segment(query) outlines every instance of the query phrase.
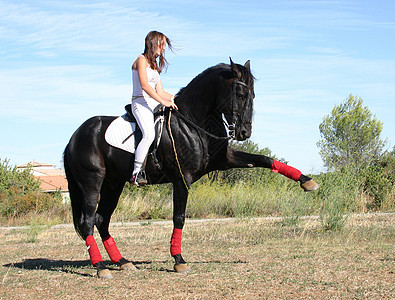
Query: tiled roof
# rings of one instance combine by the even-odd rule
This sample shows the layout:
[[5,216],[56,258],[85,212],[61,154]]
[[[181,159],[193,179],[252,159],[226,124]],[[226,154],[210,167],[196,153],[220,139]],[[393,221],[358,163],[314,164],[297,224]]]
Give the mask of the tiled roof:
[[34,168],[39,167],[44,167],[48,168],[49,167],[53,167],[53,165],[52,164],[44,163],[33,161],[30,162],[26,164],[18,165],[17,168],[25,168],[29,167],[29,166]]
[[36,179],[40,180],[40,188],[47,192],[51,192],[60,190],[61,191],[68,191],[68,183],[65,174],[64,170],[54,168],[54,165],[50,164],[33,161],[26,164],[20,165],[16,167],[21,169],[25,168],[32,167],[32,173]]
[[65,174],[64,170],[60,169],[52,169],[54,168],[48,169],[43,169],[35,168],[33,169],[33,173],[36,177],[39,176],[65,176]]
[[47,192],[50,192],[59,190],[64,191],[68,191],[68,184],[67,180],[65,176],[59,175],[51,176],[45,175],[43,176],[36,176],[36,178],[40,180],[41,184],[40,183],[40,188]]

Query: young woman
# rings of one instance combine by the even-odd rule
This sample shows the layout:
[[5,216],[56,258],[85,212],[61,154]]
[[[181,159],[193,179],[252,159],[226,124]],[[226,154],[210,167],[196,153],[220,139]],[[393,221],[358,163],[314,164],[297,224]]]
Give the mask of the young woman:
[[174,109],[178,109],[174,101],[174,96],[164,91],[160,78],[160,74],[167,66],[167,62],[164,56],[166,45],[172,50],[171,42],[168,37],[161,33],[156,31],[150,31],[145,39],[145,46],[144,53],[137,58],[132,65],[132,79],[133,83],[132,106],[132,111],[142,132],[142,139],[136,148],[135,155],[134,169],[132,177],[130,181],[138,186],[146,185],[147,181],[142,172],[143,165],[150,147],[155,137],[153,110],[159,105],[163,105]]

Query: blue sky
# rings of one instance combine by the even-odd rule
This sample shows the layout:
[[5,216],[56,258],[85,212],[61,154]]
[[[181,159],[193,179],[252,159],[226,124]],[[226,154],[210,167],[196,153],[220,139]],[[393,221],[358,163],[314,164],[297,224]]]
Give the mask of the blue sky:
[[93,115],[121,115],[125,104],[130,103],[131,83],[130,67],[133,60],[143,51],[145,35],[151,30],[158,30],[169,36],[178,50],[174,54],[168,51],[169,71],[161,76],[165,90],[175,93],[206,68],[221,62],[228,62],[230,55],[235,62],[243,64],[249,59],[256,78],[253,131],[252,140],[262,148],[267,146],[277,157],[286,159],[290,164],[306,173],[322,171],[323,167],[316,144],[320,138],[318,126],[334,106],[344,101],[350,93],[362,98],[365,104],[384,124],[382,139],[388,139],[390,148],[395,144],[395,1],[282,1],[214,1],[210,0],[140,1],[6,1],[0,0],[0,160],[9,159],[12,165],[22,164],[33,160],[50,163],[60,167],[64,148],[72,134],[82,122]]

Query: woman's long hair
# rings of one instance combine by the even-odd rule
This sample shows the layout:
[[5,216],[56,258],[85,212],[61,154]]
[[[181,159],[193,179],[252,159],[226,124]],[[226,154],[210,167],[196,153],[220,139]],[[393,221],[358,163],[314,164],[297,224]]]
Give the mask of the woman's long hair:
[[156,51],[158,44],[160,45],[165,41],[169,49],[172,50],[171,40],[166,36],[162,33],[157,31],[150,31],[147,35],[145,39],[145,48],[143,53],[147,60],[150,66],[153,70],[157,70],[160,74],[164,69],[167,70],[168,63],[164,56],[163,52],[159,57],[159,65],[157,59]]

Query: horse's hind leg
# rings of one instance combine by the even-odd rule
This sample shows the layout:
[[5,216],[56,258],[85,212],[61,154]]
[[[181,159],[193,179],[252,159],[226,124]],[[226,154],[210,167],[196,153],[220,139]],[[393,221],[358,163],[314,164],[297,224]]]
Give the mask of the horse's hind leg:
[[82,210],[82,217],[80,225],[79,225],[82,238],[84,239],[86,243],[87,249],[89,253],[92,265],[97,269],[97,274],[99,278],[112,278],[112,277],[108,269],[105,265],[96,242],[93,235],[94,231],[95,219],[95,215],[98,198],[99,194],[96,188],[88,189],[90,188],[85,188],[83,194],[84,199],[83,203],[84,203]]
[[109,232],[109,226],[111,217],[116,207],[125,182],[119,182],[114,186],[105,181],[102,186],[100,202],[96,213],[95,224],[98,229],[100,235],[105,248],[112,262],[120,265],[121,269],[126,270],[136,270],[135,266],[129,261],[124,258],[123,257],[118,249],[114,239]]

